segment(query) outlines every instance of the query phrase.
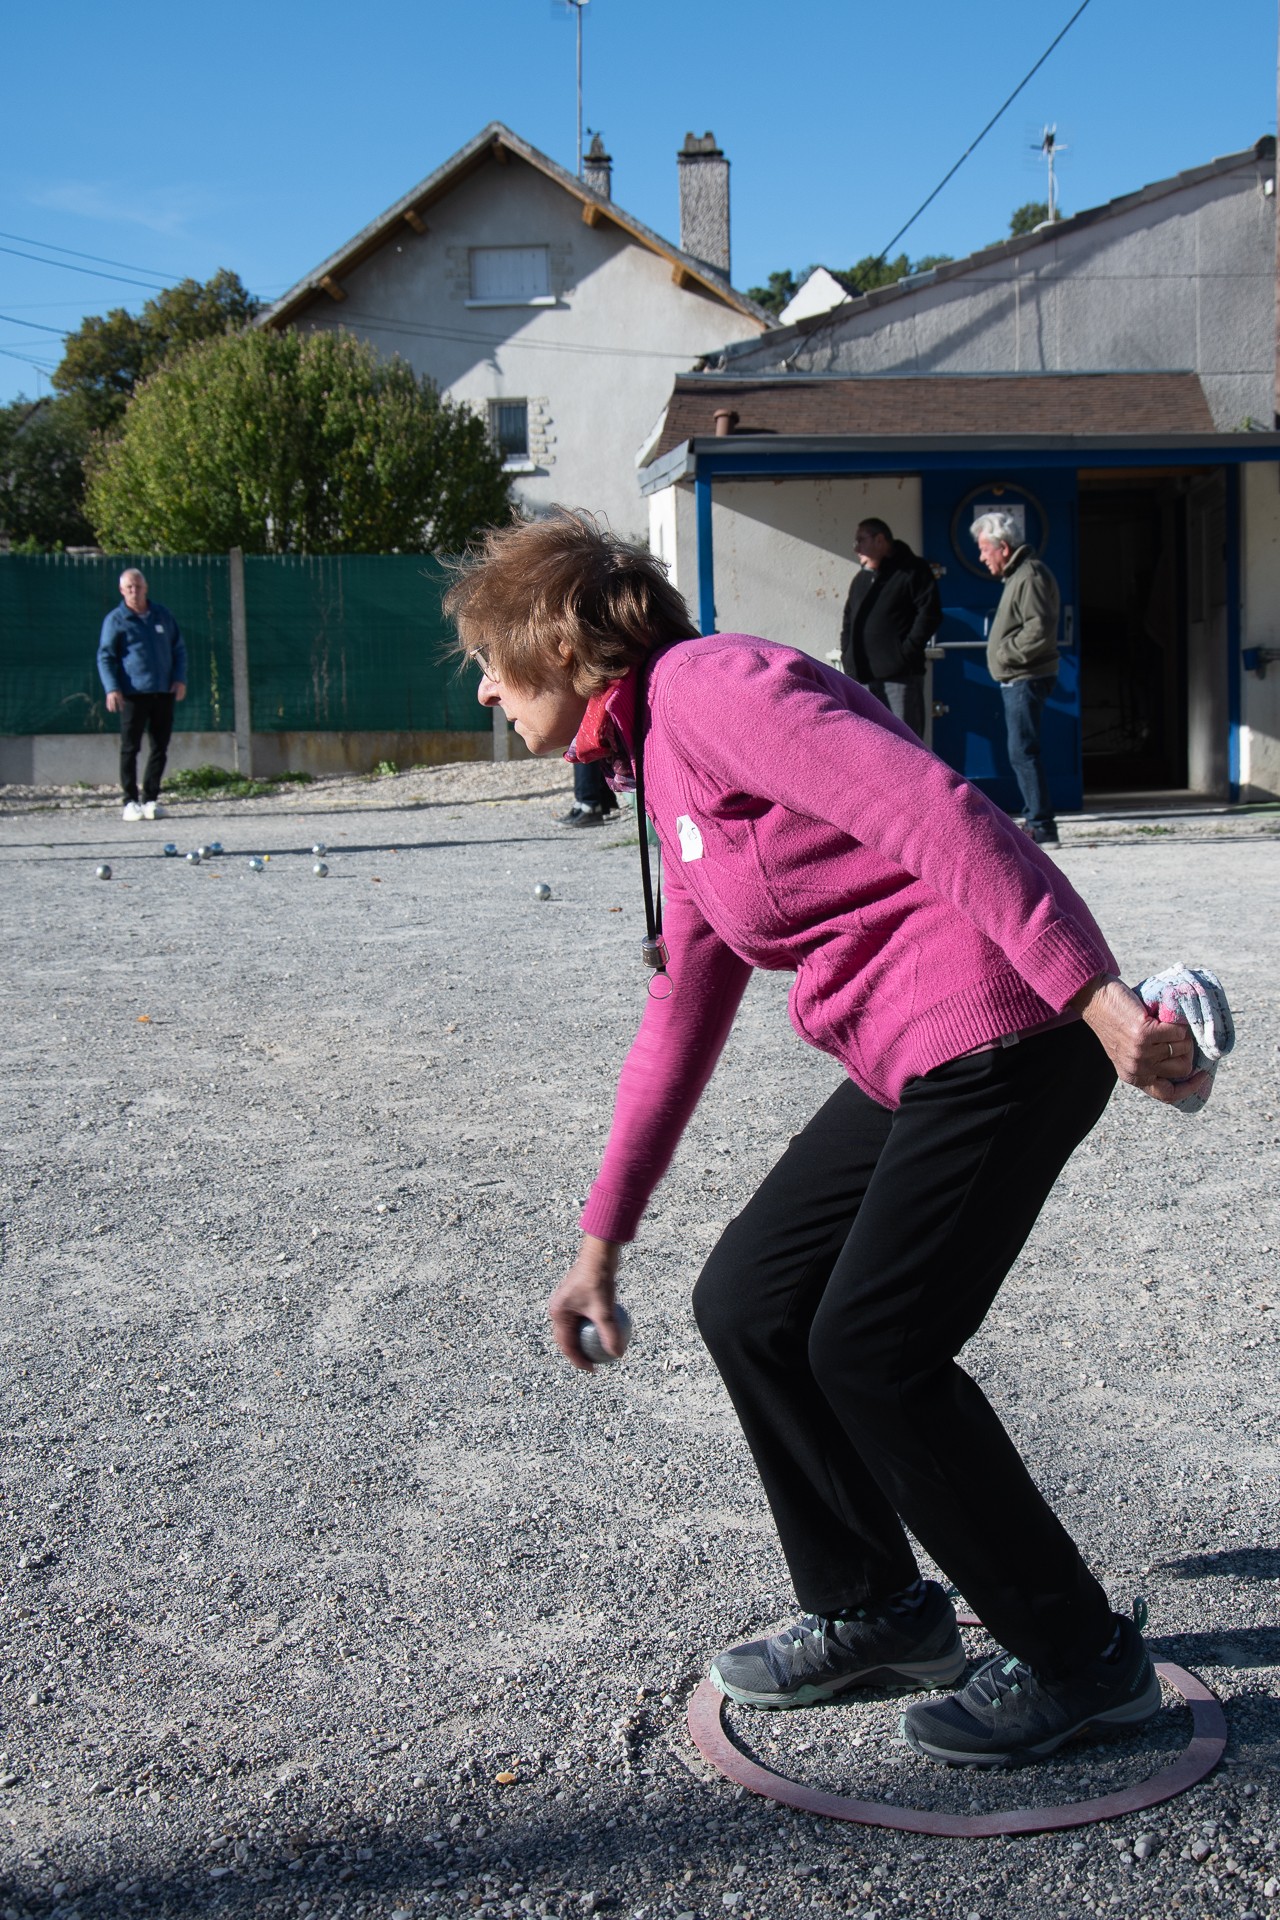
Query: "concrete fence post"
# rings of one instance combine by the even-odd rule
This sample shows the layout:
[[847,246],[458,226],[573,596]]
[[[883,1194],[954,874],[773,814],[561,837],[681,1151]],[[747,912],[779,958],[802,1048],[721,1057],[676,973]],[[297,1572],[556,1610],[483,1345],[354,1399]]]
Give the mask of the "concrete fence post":
[[243,550],[234,546],[229,553],[230,617],[235,736],[235,771],[247,777],[252,777],[252,743],[244,564]]
[[510,756],[510,739],[507,718],[501,707],[495,706],[492,710],[493,736],[493,758],[495,762],[508,760]]

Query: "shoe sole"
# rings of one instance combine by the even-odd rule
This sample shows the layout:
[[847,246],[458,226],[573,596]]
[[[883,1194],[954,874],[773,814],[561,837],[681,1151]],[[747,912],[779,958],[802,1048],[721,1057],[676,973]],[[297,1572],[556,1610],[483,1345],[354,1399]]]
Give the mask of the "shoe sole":
[[978,1752],[944,1748],[918,1736],[904,1714],[900,1723],[900,1734],[910,1748],[919,1755],[948,1765],[1013,1766],[1026,1761],[1049,1757],[1071,1738],[1091,1728],[1137,1726],[1153,1718],[1163,1704],[1159,1678],[1153,1670],[1149,1685],[1138,1699],[1085,1718],[1046,1741],[1002,1753],[988,1751]]
[[921,1690],[952,1688],[968,1668],[970,1662],[959,1644],[954,1651],[933,1660],[872,1667],[837,1677],[827,1683],[805,1685],[789,1692],[758,1693],[727,1683],[716,1665],[711,1666],[709,1677],[718,1690],[739,1704],[767,1710],[782,1710],[819,1703],[856,1686],[869,1689],[895,1687],[905,1681]]

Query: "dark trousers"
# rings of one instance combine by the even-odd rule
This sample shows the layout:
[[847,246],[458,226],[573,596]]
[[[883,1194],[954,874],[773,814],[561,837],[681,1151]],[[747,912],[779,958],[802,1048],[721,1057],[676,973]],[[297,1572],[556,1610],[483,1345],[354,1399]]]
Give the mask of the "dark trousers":
[[1006,725],[1007,748],[1011,765],[1021,793],[1027,825],[1032,828],[1051,828],[1054,824],[1054,813],[1042,759],[1040,738],[1043,710],[1056,685],[1056,676],[1051,675],[1002,683],[1001,689]]
[[124,801],[138,801],[137,762],[144,734],[150,735],[150,749],[144,773],[142,800],[152,802],[158,799],[173,727],[175,700],[173,693],[139,693],[125,699],[121,712],[120,757],[120,778]]
[[926,728],[925,705],[925,680],[922,674],[894,681],[874,680],[867,683],[869,691],[911,728],[918,738],[924,740]]
[[[1090,1030],[1075,1022],[1011,1046],[964,1057],[908,1083],[900,1108],[891,1114],[846,1082],[797,1137],[716,1246],[697,1284],[693,1301],[700,1330],[722,1374],[764,1485],[802,1609],[833,1616],[897,1592],[918,1576],[906,1525],[1002,1644],[1048,1676],[1098,1652],[1114,1630],[1108,1599],[1039,1491],[989,1403],[955,1358],[981,1324],[1068,1156],[1100,1117],[1114,1084],[1114,1072]],[[1016,1376],[1017,1336],[1009,1341],[1009,1371]]]
[[600,807],[608,812],[616,809],[617,801],[607,783],[602,762],[574,762],[574,800],[579,805]]

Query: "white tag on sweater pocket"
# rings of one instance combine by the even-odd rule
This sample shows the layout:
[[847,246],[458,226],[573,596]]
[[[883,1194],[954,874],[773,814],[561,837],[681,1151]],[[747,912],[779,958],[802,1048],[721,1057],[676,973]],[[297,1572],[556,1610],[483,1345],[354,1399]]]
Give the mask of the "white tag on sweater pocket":
[[683,862],[699,860],[703,855],[704,849],[702,837],[696,823],[688,816],[678,816],[676,823]]

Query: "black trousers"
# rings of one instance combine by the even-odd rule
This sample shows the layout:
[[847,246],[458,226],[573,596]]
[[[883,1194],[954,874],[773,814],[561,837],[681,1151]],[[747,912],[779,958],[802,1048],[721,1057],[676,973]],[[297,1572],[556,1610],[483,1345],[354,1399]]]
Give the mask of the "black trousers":
[[955,1357],[981,1324],[1067,1158],[1100,1117],[1114,1084],[1114,1071],[1089,1029],[1078,1023],[952,1062],[908,1084],[900,1108],[891,1114],[846,1082],[791,1144],[715,1247],[694,1291],[697,1322],[725,1382],[763,1482],[802,1609],[832,1615],[887,1597],[918,1577],[904,1522],[1001,1644],[1050,1677],[1099,1652],[1114,1630],[1108,1598],[1038,1490],[989,1403]]
[[137,762],[144,734],[150,735],[150,750],[144,773],[142,797],[145,802],[158,800],[174,720],[175,696],[171,693],[137,693],[124,699],[121,711],[120,758],[120,778],[124,801],[138,801]]

